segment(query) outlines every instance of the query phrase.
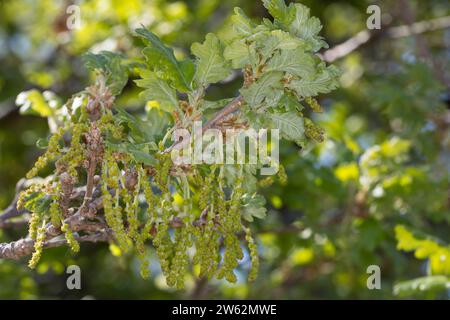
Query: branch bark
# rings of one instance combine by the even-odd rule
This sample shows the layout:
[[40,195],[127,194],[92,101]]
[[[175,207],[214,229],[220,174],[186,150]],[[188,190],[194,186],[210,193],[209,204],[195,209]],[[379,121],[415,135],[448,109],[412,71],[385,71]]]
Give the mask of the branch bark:
[[373,31],[365,30],[361,31],[351,38],[336,46],[327,50],[320,55],[323,60],[329,62],[333,62],[348,55],[362,46],[375,39],[379,36],[385,36],[393,39],[410,36],[441,29],[450,28],[450,16],[446,16],[444,17],[412,23],[408,24],[409,25],[396,26]]
[[[0,244],[0,259],[10,259],[17,260],[25,256],[32,254],[34,250],[34,240],[29,238],[25,238],[9,243]],[[79,242],[104,242],[108,241],[109,237],[106,233],[102,233],[98,233],[80,236],[74,235],[75,239]],[[67,244],[66,238],[62,237],[57,237],[49,240],[44,243],[45,248],[57,247],[62,246]]]
[[[103,221],[92,221],[83,216],[80,208],[77,212],[65,219],[64,222],[67,223],[72,231],[76,232],[83,231],[91,234],[81,236],[74,234],[75,238],[85,242],[96,242],[101,240],[106,241],[110,236],[109,228]],[[34,240],[28,237],[9,243],[0,243],[0,259],[18,259],[32,253],[34,249]],[[66,245],[66,239],[57,239],[62,234],[60,229],[54,227],[50,222],[46,226],[46,235],[49,239],[45,243],[44,247],[52,247]],[[92,201],[91,206],[97,210],[99,210],[103,207],[102,196]],[[3,226],[11,225],[14,222],[3,221]],[[0,222],[0,228],[2,225]]]

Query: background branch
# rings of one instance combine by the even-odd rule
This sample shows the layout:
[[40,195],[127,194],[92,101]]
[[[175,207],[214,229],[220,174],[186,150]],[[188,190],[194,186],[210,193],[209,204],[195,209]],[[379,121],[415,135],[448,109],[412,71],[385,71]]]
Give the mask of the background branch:
[[354,36],[340,44],[333,47],[327,50],[320,55],[323,60],[331,63],[338,59],[342,58],[356,50],[362,46],[381,36],[385,36],[393,39],[410,36],[427,32],[448,28],[450,27],[450,16],[446,16],[444,17],[412,23],[406,25],[390,27],[388,28],[385,27],[380,30],[362,30]]

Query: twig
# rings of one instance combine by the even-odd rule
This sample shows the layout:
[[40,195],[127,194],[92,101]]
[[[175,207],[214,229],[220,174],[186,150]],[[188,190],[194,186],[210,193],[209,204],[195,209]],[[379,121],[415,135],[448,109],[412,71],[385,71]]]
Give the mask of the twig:
[[[239,109],[242,105],[244,101],[244,97],[240,95],[235,98],[225,106],[225,107],[215,114],[215,116],[210,120],[202,127],[202,131],[204,131],[213,128],[229,115],[233,113]],[[168,153],[175,149],[180,149],[186,145],[190,140],[184,141],[183,139],[182,141],[178,141],[164,151],[163,153]]]
[[[421,36],[421,32],[417,32],[413,34],[416,41],[416,47],[417,55],[422,58],[429,61],[433,75],[440,81],[450,89],[450,80],[443,71],[442,73],[443,67],[441,64],[430,52],[429,47],[425,38]],[[398,3],[400,7],[401,15],[403,19],[410,27],[405,27],[406,30],[400,29],[396,32],[401,36],[408,33],[408,29],[411,29],[415,25],[414,30],[418,31],[425,30],[431,25],[425,23],[417,24],[416,25],[413,22],[415,18],[415,13],[412,9],[408,2],[409,1],[401,0]],[[450,19],[441,18],[439,25],[450,27]]]
[[[34,250],[34,240],[29,238],[25,238],[9,243],[4,244],[0,244],[0,259],[12,259],[17,260],[22,257],[30,255]],[[79,242],[104,242],[108,241],[108,237],[107,233],[97,233],[93,234],[79,236],[74,234],[74,238]],[[49,240],[44,243],[44,248],[57,247],[62,246],[67,244],[66,238],[61,237],[57,237]]]
[[361,31],[351,38],[342,43],[327,50],[320,55],[323,60],[328,62],[332,62],[345,56],[356,50],[363,45],[374,39],[378,36],[384,35],[390,38],[399,38],[447,28],[450,28],[450,16],[447,16],[430,20],[426,20],[406,25],[391,27],[384,30],[383,29],[374,31],[364,30]]

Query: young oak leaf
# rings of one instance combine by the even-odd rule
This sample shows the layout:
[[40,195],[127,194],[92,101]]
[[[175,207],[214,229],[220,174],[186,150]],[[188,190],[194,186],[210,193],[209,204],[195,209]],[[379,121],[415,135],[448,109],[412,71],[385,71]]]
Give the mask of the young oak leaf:
[[304,5],[296,3],[290,5],[290,10],[293,10],[295,13],[294,18],[288,27],[289,31],[294,34],[310,43],[313,52],[315,52],[324,47],[328,47],[327,43],[317,34],[322,30],[322,26],[319,19],[315,17],[310,17],[310,9]]
[[320,93],[327,93],[337,88],[338,86],[338,79],[340,72],[335,66],[331,65],[327,67],[323,64],[319,65],[320,71],[311,79],[304,78],[300,79],[296,79],[292,80],[288,83],[287,88],[293,90],[298,96],[303,97],[309,97],[318,95]]
[[200,86],[205,87],[209,84],[218,82],[229,76],[231,69],[228,62],[225,59],[223,55],[224,47],[220,40],[213,33],[207,34],[203,44],[198,43],[194,43],[191,48],[192,53],[197,57],[197,66],[194,78],[195,80]]
[[313,57],[309,54],[307,54],[299,50],[281,50],[274,55],[269,61],[265,71],[269,72],[272,71],[283,71],[295,76],[303,78],[310,78],[314,75],[315,71],[315,63]]
[[178,107],[178,102],[176,92],[176,90],[169,86],[167,82],[159,78],[154,74],[146,70],[141,70],[141,75],[142,79],[136,80],[135,79],[135,83],[139,86],[147,89],[140,93],[140,96],[147,101],[155,100],[159,103],[162,110],[167,112],[171,112]]
[[87,68],[92,71],[100,71],[106,78],[106,83],[111,91],[112,95],[119,95],[124,87],[127,83],[128,79],[128,73],[125,66],[122,65],[122,59],[121,55],[116,53],[105,51],[101,51],[100,53],[94,54],[89,52],[83,55],[82,59],[86,67]]
[[295,49],[299,51],[304,52],[307,48],[307,44],[303,40],[296,37],[292,35],[288,32],[277,29],[269,32],[260,32],[252,38],[255,42],[259,52],[265,57],[271,57],[275,51],[279,49],[281,50],[286,49]]
[[233,23],[233,29],[236,33],[238,35],[241,37],[247,37],[252,35],[254,30],[256,26],[245,14],[241,8],[237,7],[233,9],[235,13],[231,18],[231,19]]
[[224,59],[231,61],[232,67],[237,69],[245,67],[247,65],[251,64],[251,61],[257,61],[257,53],[254,44],[247,45],[242,39],[237,39],[225,48],[224,53]]
[[299,116],[297,112],[288,112],[284,113],[278,113],[268,114],[274,124],[275,128],[279,129],[282,137],[288,140],[296,142],[300,142],[303,140],[305,131],[304,122],[303,118]]
[[267,210],[265,206],[266,202],[265,198],[261,195],[255,193],[253,194],[244,194],[242,201],[243,203],[241,207],[242,216],[246,221],[253,222],[255,218],[261,219],[265,218],[267,214]]
[[319,19],[315,17],[310,17],[310,9],[302,4],[292,3],[287,7],[284,0],[263,0],[263,4],[274,18],[274,25],[278,26],[296,36],[306,41],[313,52],[317,51],[323,47],[327,47],[327,45],[318,34],[321,30],[322,26]]
[[167,47],[163,43],[156,35],[144,28],[137,28],[136,33],[142,38],[143,38],[148,46],[144,48],[143,53],[151,70],[157,73],[157,76],[164,80],[169,81],[174,88],[182,92],[190,91],[191,87],[191,83],[195,70],[194,63],[190,60],[186,60],[179,62],[174,55],[173,49]]
[[269,72],[265,73],[255,82],[247,88],[241,89],[241,93],[245,100],[253,110],[259,109],[262,107],[266,108],[268,107],[275,106],[281,98],[283,91],[283,86],[281,82],[284,73],[276,71],[277,72]]
[[263,4],[264,6],[274,18],[283,24],[286,25],[289,23],[292,18],[292,12],[291,7],[286,6],[286,5],[284,0],[263,0]]

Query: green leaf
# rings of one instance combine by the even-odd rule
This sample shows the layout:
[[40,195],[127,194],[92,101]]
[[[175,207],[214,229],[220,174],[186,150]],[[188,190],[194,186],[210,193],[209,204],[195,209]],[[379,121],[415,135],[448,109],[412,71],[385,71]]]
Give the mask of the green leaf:
[[339,70],[335,66],[331,65],[327,67],[321,66],[321,70],[316,76],[311,79],[295,79],[289,82],[288,86],[286,87],[296,92],[297,96],[304,97],[316,96],[320,93],[326,93],[330,92],[338,87],[338,82]]
[[100,71],[106,78],[106,83],[110,90],[113,95],[119,95],[123,88],[128,82],[128,73],[126,68],[122,64],[122,58],[119,54],[111,52],[106,51],[102,51],[98,54],[94,54],[89,52],[83,55],[82,59],[85,64],[86,68],[92,71]]
[[223,99],[215,101],[212,101],[204,100],[202,106],[203,110],[216,109],[222,108],[226,106],[227,104],[233,100],[233,98],[226,98],[228,99]]
[[233,9],[235,13],[231,18],[231,19],[233,23],[233,28],[236,33],[240,36],[243,37],[247,37],[253,34],[254,29],[256,26],[245,14],[242,10],[242,9],[237,7]]
[[415,237],[413,233],[400,224],[395,227],[395,232],[398,243],[397,245],[397,249],[407,251],[414,251],[414,254],[417,259],[429,259],[429,270],[431,274],[437,274],[450,275],[450,247],[438,244],[438,241],[429,237],[422,239]]
[[288,73],[292,75],[304,78],[310,78],[314,75],[315,71],[315,65],[314,60],[312,56],[303,52],[299,50],[281,50],[274,55],[269,61],[265,71],[269,72],[272,71],[283,71]]
[[32,90],[22,92],[18,95],[16,99],[16,103],[20,108],[20,113],[28,115],[38,115],[42,117],[48,117],[53,115],[53,111],[47,102],[42,94],[38,91],[34,89]]
[[141,87],[146,88],[140,95],[144,100],[149,101],[154,100],[158,102],[162,110],[167,112],[171,112],[178,107],[178,101],[176,91],[175,89],[171,88],[167,82],[163,80],[158,78],[155,74],[151,74],[149,71],[143,70],[141,73],[142,80],[135,80],[136,84]]
[[255,193],[250,195],[249,194],[245,194],[242,199],[241,214],[243,219],[248,220],[246,221],[252,222],[256,218],[261,219],[265,218],[267,214],[267,210],[265,206],[266,202],[265,198],[261,195]]
[[284,0],[263,0],[263,4],[264,6],[274,18],[285,24],[291,19],[289,17],[290,11],[286,5]]
[[298,50],[300,52],[304,52],[307,48],[307,44],[302,40],[292,35],[288,32],[277,29],[269,32],[260,32],[253,37],[259,52],[263,55],[264,58],[268,59],[279,49],[283,50],[286,49]]
[[253,45],[247,45],[243,40],[239,39],[234,41],[224,49],[224,58],[232,62],[232,67],[237,69],[242,68],[249,64],[251,64],[251,60],[256,60],[257,57],[254,43]]
[[191,48],[192,53],[197,57],[197,69],[194,77],[196,81],[200,86],[205,87],[209,84],[218,82],[229,76],[231,69],[228,62],[225,59],[223,55],[224,47],[220,40],[213,34],[207,34],[203,44],[198,43],[194,43]]
[[294,17],[289,26],[289,31],[294,34],[310,43],[311,49],[315,52],[324,47],[329,47],[318,35],[322,28],[322,26],[319,19],[315,17],[310,17],[310,9],[304,5],[296,3],[290,6],[290,10],[294,10]]
[[114,151],[128,154],[132,156],[136,162],[146,165],[156,166],[158,162],[149,152],[149,148],[147,144],[143,144],[135,145],[127,143],[115,144],[107,142],[108,148]]
[[268,107],[276,105],[280,99],[283,93],[283,86],[281,82],[283,76],[283,72],[268,72],[263,74],[263,76],[247,88],[241,89],[241,93],[246,101],[252,109],[257,109],[261,107],[264,102],[264,107]]
[[161,131],[161,126],[157,124],[165,123],[164,121],[160,121],[165,118],[161,117],[155,118],[156,123],[152,123],[151,121],[146,121],[138,117],[133,116],[121,108],[114,108],[119,112],[115,115],[119,126],[120,125],[125,124],[129,128],[130,132],[129,135],[133,142],[138,144],[147,143],[155,140],[158,135]]
[[[256,165],[246,164],[243,167],[243,172],[244,176],[242,186],[246,193],[251,194],[255,193],[257,190],[257,179],[255,176],[257,172],[257,168]],[[235,164],[224,164],[224,173],[226,184],[232,188],[236,187],[236,181],[238,177],[240,171]]]
[[143,124],[145,124],[146,130],[146,136],[149,141],[157,141],[162,139],[166,132],[167,128],[171,123],[171,116],[164,112],[156,108],[152,108],[147,111],[147,116]]
[[288,140],[296,142],[300,142],[304,137],[304,131],[305,131],[303,118],[299,116],[297,112],[289,112],[285,113],[280,113],[268,114],[274,124],[275,128],[279,129],[282,137]]
[[276,109],[279,113],[289,112],[292,111],[297,112],[301,112],[304,108],[304,107],[299,101],[295,95],[289,93],[285,93],[282,97]]
[[191,83],[194,72],[193,61],[187,60],[180,62],[175,58],[173,49],[166,47],[163,43],[157,36],[146,29],[140,28],[135,31],[142,38],[143,38],[148,46],[143,51],[143,53],[149,66],[157,75],[161,79],[169,81],[172,86],[181,92],[185,92],[191,90]]

